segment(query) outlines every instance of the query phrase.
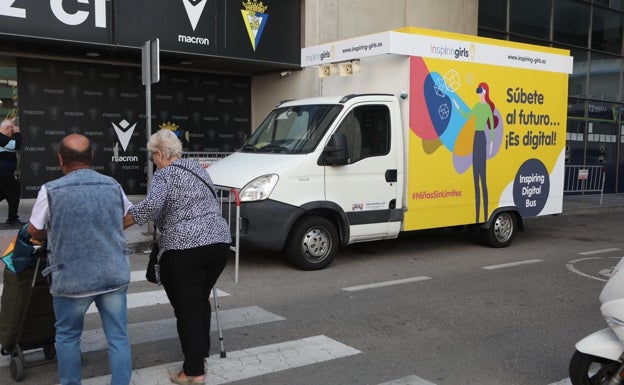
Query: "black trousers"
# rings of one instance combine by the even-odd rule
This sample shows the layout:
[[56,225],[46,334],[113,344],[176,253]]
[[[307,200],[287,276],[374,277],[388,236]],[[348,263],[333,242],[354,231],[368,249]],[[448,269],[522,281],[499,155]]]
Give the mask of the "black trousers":
[[8,220],[14,220],[18,218],[18,210],[21,193],[20,188],[20,184],[18,180],[12,175],[0,175],[0,201],[6,198],[8,205]]
[[204,375],[204,358],[209,356],[210,344],[210,330],[211,308],[209,297],[216,282],[226,265],[229,252],[229,244],[219,243],[185,250],[169,250],[163,253],[161,260],[161,280],[169,300],[173,308],[177,323],[177,329],[184,358],[183,369],[185,374],[191,376]]

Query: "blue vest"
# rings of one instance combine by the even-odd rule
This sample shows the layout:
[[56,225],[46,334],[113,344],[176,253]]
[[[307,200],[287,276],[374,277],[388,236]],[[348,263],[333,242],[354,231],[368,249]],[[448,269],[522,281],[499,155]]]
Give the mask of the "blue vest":
[[123,191],[115,180],[90,169],[77,169],[58,179],[46,184],[47,194],[50,211],[50,221],[48,233],[48,267],[43,273],[47,275],[51,273],[52,277],[50,290],[53,295],[83,295],[113,290],[129,285],[131,271],[125,235],[123,231]]

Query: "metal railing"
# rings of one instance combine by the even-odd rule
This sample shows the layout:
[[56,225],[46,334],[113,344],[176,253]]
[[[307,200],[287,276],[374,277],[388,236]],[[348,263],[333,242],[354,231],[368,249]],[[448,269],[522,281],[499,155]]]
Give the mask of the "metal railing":
[[[237,190],[218,186],[215,186],[217,198],[221,203],[221,214],[228,222],[232,235],[232,242],[230,249],[235,253],[235,262],[234,281],[238,283],[239,275],[240,243],[241,218],[240,216],[240,198]],[[182,157],[195,160],[200,163],[201,167],[207,168],[211,165],[230,154],[227,152],[184,152]]]
[[207,168],[221,159],[231,154],[231,152],[195,152],[185,151],[182,156],[184,158],[188,158],[193,159],[197,161],[205,168]]
[[594,166],[584,165],[566,165],[565,168],[564,193],[600,193],[600,204],[602,204],[606,177],[606,167],[598,165]]
[[215,186],[216,192],[221,204],[221,214],[228,222],[232,235],[233,240],[230,249],[235,253],[235,262],[234,281],[238,283],[239,275],[240,241],[240,230],[241,226],[240,207],[240,198],[237,190],[233,188],[227,188]]

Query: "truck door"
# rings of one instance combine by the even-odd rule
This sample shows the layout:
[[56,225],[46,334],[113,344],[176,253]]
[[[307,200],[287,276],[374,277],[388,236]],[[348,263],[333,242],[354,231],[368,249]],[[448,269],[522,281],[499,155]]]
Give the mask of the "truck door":
[[356,105],[343,119],[336,131],[346,135],[349,154],[349,164],[339,166],[325,166],[325,186],[326,200],[334,202],[341,206],[350,221],[350,242],[372,239],[381,239],[387,236],[390,222],[401,220],[396,217],[396,204],[398,191],[397,174],[397,152],[403,149],[392,148],[391,118],[390,105],[383,103]]

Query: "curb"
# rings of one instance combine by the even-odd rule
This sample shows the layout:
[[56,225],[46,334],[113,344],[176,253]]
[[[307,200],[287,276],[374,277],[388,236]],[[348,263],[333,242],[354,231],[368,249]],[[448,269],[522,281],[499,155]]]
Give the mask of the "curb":
[[564,209],[561,215],[567,215],[590,214],[597,214],[610,213],[624,211],[624,205],[597,205],[595,206],[581,206],[573,208]]

